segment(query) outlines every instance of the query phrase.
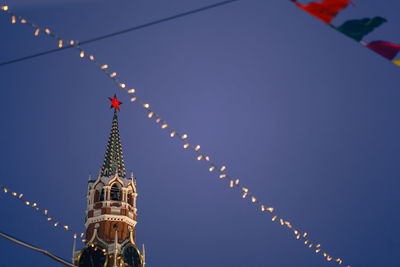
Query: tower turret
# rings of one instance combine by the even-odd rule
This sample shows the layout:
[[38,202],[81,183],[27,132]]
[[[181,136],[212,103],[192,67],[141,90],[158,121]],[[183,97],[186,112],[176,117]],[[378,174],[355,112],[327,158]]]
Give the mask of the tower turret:
[[102,167],[96,180],[89,177],[87,199],[87,206],[85,222],[86,231],[85,246],[80,252],[74,254],[79,256],[75,258],[75,262],[80,267],[101,267],[105,266],[114,267],[120,266],[139,267],[144,267],[144,260],[136,245],[136,240],[135,227],[137,223],[137,216],[136,201],[137,195],[136,184],[134,181],[133,174],[128,178],[126,174],[119,131],[117,111],[121,102],[120,103],[114,95],[113,99],[109,98],[112,103],[112,107],[114,111],[112,126],[109,137]]

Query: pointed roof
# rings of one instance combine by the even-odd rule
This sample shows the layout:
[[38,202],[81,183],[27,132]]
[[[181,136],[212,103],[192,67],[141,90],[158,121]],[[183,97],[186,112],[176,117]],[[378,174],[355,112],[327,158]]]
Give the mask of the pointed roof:
[[108,177],[113,176],[118,172],[118,176],[121,177],[126,178],[126,172],[125,168],[120,137],[118,125],[117,109],[114,109],[114,113],[111,131],[109,137],[105,154],[103,165],[100,172],[100,176],[104,177]]

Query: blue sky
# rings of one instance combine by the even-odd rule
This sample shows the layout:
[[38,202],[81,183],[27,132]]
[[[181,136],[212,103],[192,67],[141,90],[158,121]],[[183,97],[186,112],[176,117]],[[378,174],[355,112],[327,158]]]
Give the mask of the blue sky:
[[[219,164],[227,165],[229,174],[240,179],[261,201],[272,206],[295,226],[307,232],[333,255],[339,257],[352,266],[397,266],[400,250],[399,179],[400,127],[398,121],[400,93],[398,84],[400,68],[330,28],[297,8],[289,1],[242,0],[229,5],[84,46],[100,61],[108,64],[131,87],[175,128],[185,133]],[[116,94],[123,103],[119,117],[120,132],[127,171],[132,170],[137,178],[138,210],[137,241],[145,244],[148,266],[329,266],[335,263],[327,263],[262,213],[239,193],[231,190],[225,182],[210,174],[205,164],[198,162],[193,154],[185,150],[155,123],[147,118],[144,110],[135,104],[130,104],[127,95],[88,62],[80,60],[78,51],[65,51],[1,67],[0,74],[3,101],[0,107],[2,121],[0,182],[24,195],[79,232],[84,231],[85,194],[89,172],[95,176],[101,167],[113,116],[107,97]],[[83,40],[210,4],[217,1],[152,0],[140,1],[36,1],[18,0],[4,2],[15,12],[69,39]],[[54,227],[30,209],[6,195],[0,194],[2,209],[1,230],[69,259],[72,253],[72,235]],[[57,47],[57,42],[44,36],[34,37],[31,27],[19,24],[12,25],[8,16],[0,15],[0,62]],[[364,39],[368,41],[381,39],[399,44],[399,2],[394,0],[382,1],[366,0],[344,10],[332,23],[338,25],[347,20],[380,15],[389,21]],[[3,266],[57,266],[51,259],[1,239],[0,248]]]

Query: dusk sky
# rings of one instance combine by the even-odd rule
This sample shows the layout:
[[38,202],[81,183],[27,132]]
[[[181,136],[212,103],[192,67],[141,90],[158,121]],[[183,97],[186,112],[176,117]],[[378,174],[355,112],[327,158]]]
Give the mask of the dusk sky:
[[[83,46],[106,64],[174,128],[185,134],[219,165],[226,165],[228,174],[240,180],[260,201],[275,208],[278,213],[319,243],[334,257],[353,267],[395,267],[400,265],[400,123],[400,68],[298,8],[290,1],[241,0],[233,3]],[[102,164],[113,116],[108,98],[116,94],[120,102],[119,127],[127,173],[133,171],[137,180],[138,198],[137,244],[146,246],[146,267],[255,266],[292,267],[337,266],[308,248],[293,235],[247,199],[243,200],[241,192],[230,189],[227,182],[210,173],[205,162],[198,162],[194,153],[183,149],[181,141],[172,138],[136,103],[129,103],[129,96],[75,50],[70,49],[0,67],[1,93],[1,154],[0,183],[20,193],[78,232],[84,232],[88,174],[97,177]],[[66,38],[80,41],[145,23],[218,2],[214,0],[8,0],[0,0],[12,11]],[[47,222],[44,217],[9,195],[0,191],[1,211],[0,230],[71,261],[73,239],[72,234]],[[400,0],[364,0],[346,8],[331,23],[339,26],[346,20],[380,16],[389,20],[363,39],[366,43],[379,39],[400,45]],[[59,43],[44,35],[34,36],[32,28],[21,23],[11,24],[10,16],[0,13],[0,62],[55,48]],[[63,266],[50,258],[0,238],[1,266]]]

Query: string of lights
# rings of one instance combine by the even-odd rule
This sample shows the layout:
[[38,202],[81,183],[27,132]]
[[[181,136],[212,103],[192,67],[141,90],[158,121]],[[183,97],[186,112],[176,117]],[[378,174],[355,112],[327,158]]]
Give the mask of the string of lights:
[[[132,27],[115,32],[96,37],[83,41],[78,42],[81,45],[88,44],[123,34],[141,29],[156,25],[162,23],[194,14],[225,5],[235,2],[240,0],[226,0],[199,8],[191,10],[181,13],[167,17],[143,24]],[[34,54],[14,59],[6,61],[0,63],[0,66],[6,65],[26,60],[45,55],[65,50],[74,47],[70,45],[59,48],[53,49]]]
[[195,155],[196,160],[206,162],[209,172],[216,174],[219,179],[225,180],[230,188],[236,189],[240,192],[242,199],[248,199],[253,205],[257,205],[260,212],[269,215],[272,221],[293,233],[293,237],[301,242],[308,248],[314,251],[316,255],[320,255],[323,259],[329,262],[335,262],[340,266],[345,266],[350,267],[350,265],[344,265],[342,259],[338,257],[334,257],[325,250],[320,243],[313,240],[307,232],[302,231],[295,227],[287,220],[277,214],[275,208],[264,204],[257,198],[253,194],[250,190],[240,183],[240,180],[231,176],[226,172],[227,168],[225,165],[220,166],[213,161],[208,155],[200,151],[200,145],[194,143],[189,139],[187,134],[178,131],[170,125],[157,113],[153,110],[147,102],[141,100],[136,94],[135,89],[127,86],[125,82],[121,81],[117,75],[117,72],[110,70],[109,65],[96,60],[92,54],[81,48],[79,44],[72,40],[66,40],[54,34],[47,28],[43,28],[9,11],[8,6],[2,6],[1,9],[11,17],[11,21],[14,25],[17,21],[30,26],[34,29],[34,35],[37,36],[41,32],[51,37],[57,41],[60,48],[67,44],[71,45],[79,51],[80,58],[87,59],[91,62],[109,78],[120,88],[126,91],[130,97],[130,102],[135,102],[145,109],[148,118],[154,120],[156,124],[160,125],[161,130],[168,131],[170,137],[177,139],[182,143],[184,149],[192,151]]
[[67,266],[72,267],[77,267],[77,266],[72,264],[49,252],[43,249],[38,248],[32,245],[30,245],[26,243],[8,235],[2,232],[0,232],[0,236],[9,240],[15,243],[28,248],[44,254],[48,256],[54,260]]
[[[37,213],[45,217],[47,222],[51,223],[54,227],[64,229],[64,230],[72,233],[75,239],[77,238],[78,234],[71,229],[68,225],[61,223],[58,219],[53,216],[50,216],[48,210],[43,208],[39,207],[39,204],[36,202],[29,201],[25,198],[23,193],[19,193],[15,191],[10,190],[9,188],[1,184],[0,185],[0,190],[5,194],[7,194],[22,202],[22,203],[31,208]],[[85,242],[85,239],[82,239],[84,235],[84,233],[80,233],[80,237],[82,242]]]

